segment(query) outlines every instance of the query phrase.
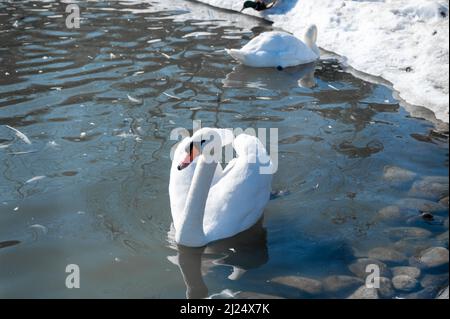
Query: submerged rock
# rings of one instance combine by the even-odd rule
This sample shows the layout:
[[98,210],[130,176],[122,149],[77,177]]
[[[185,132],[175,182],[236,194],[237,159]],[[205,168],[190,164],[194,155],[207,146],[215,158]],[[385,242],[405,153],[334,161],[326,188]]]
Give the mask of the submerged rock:
[[415,279],[419,278],[421,274],[421,270],[419,268],[410,266],[401,266],[397,267],[394,267],[391,269],[393,276],[407,275],[408,276]]
[[383,176],[384,180],[386,180],[390,182],[405,182],[413,180],[416,176],[417,174],[409,170],[395,166],[385,166]]
[[419,215],[413,216],[407,219],[406,224],[411,227],[415,226],[420,227],[424,225],[435,225],[440,226],[444,224],[444,220],[443,218],[439,216],[435,216],[431,213],[425,212],[423,212]]
[[403,295],[400,295],[401,298],[408,299],[434,299],[438,290],[436,287],[429,287],[425,288],[416,292]]
[[424,288],[432,287],[435,288],[440,288],[444,286],[444,285],[448,285],[449,281],[449,274],[447,273],[445,274],[438,274],[432,275],[434,274],[428,274],[423,277],[420,282],[420,285]]
[[448,195],[449,191],[449,186],[448,177],[444,176],[428,176],[419,181],[414,182],[408,194],[415,197],[420,197],[434,199],[439,200],[444,196]]
[[429,237],[433,234],[431,232],[425,229],[417,227],[395,227],[387,230],[386,231],[389,237],[401,239],[402,238],[424,238]]
[[403,291],[410,291],[414,290],[417,286],[418,285],[418,281],[414,278],[407,275],[400,275],[393,277],[392,282],[395,289]]
[[398,250],[403,252],[408,255],[417,255],[422,251],[433,246],[434,246],[434,241],[430,238],[406,238],[398,241],[394,243],[393,247]]
[[444,246],[448,247],[449,243],[449,232],[447,229],[447,231],[437,236],[436,239],[442,246]]
[[402,218],[402,214],[399,206],[392,205],[384,208],[379,211],[376,216],[376,220],[381,221],[389,221],[398,220]]
[[391,298],[395,293],[393,286],[390,279],[385,277],[380,277],[380,287],[378,290],[379,295],[383,297],[384,298]]
[[448,211],[448,207],[446,207],[439,203],[424,199],[416,198],[407,198],[399,200],[395,204],[401,208],[409,209],[413,209],[417,211],[427,212],[434,213],[442,212],[446,212]]
[[425,250],[421,253],[419,258],[418,260],[420,263],[422,265],[429,268],[442,266],[449,263],[449,250],[443,247],[433,247]]
[[447,196],[443,198],[438,202],[442,205],[446,207],[449,207],[449,196]]
[[361,279],[356,277],[341,275],[335,275],[337,276],[332,276],[326,277],[323,281],[323,286],[325,291],[334,293],[335,292],[343,290],[351,289],[355,289],[355,288],[360,286],[365,282]]
[[380,275],[383,276],[387,276],[389,273],[387,266],[382,262],[381,261],[369,258],[360,258],[354,263],[350,265],[349,266],[349,270],[357,276],[361,278],[366,278],[370,273],[371,272],[366,272],[367,266],[370,265],[374,264],[378,266],[380,270]]
[[270,281],[281,284],[298,289],[309,294],[318,294],[322,292],[323,288],[321,282],[317,280],[309,278],[297,276],[285,276],[281,277],[276,277]]
[[347,299],[379,299],[378,292],[376,288],[368,288],[365,286],[361,286],[361,287],[357,289],[354,293],[350,295]]
[[398,263],[407,260],[407,256],[402,253],[394,249],[386,247],[378,247],[371,249],[368,253],[368,257],[370,258],[379,260],[385,262],[393,262]]

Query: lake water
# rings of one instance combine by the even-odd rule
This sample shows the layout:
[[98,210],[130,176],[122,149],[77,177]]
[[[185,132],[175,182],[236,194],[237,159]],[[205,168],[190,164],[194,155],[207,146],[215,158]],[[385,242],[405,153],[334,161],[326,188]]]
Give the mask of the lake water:
[[[156,298],[275,296],[287,298],[345,298],[362,285],[365,274],[358,270],[365,257],[380,260],[388,267],[383,276],[392,278],[392,267],[413,264],[422,270],[415,287],[384,292],[380,297],[430,298],[448,282],[448,256],[445,268],[416,265],[426,247],[448,247],[448,205],[437,202],[448,195],[448,133],[437,131],[431,122],[411,117],[387,87],[366,82],[348,74],[330,55],[314,65],[280,71],[272,69],[251,69],[237,65],[222,49],[242,46],[255,36],[272,28],[270,24],[256,19],[215,9],[189,1],[100,1],[81,4],[81,29],[65,28],[65,4],[54,1],[0,2],[0,198],[0,297],[65,298]],[[266,208],[264,223],[237,237],[202,249],[178,249],[166,239],[171,223],[168,190],[171,149],[175,143],[168,135],[176,127],[192,128],[192,120],[201,120],[204,126],[232,128],[279,128],[279,169],[274,177],[273,190],[278,193]],[[79,265],[81,277],[79,289],[66,289],[67,264]],[[27,144],[5,125],[15,128],[27,135],[32,144]]]

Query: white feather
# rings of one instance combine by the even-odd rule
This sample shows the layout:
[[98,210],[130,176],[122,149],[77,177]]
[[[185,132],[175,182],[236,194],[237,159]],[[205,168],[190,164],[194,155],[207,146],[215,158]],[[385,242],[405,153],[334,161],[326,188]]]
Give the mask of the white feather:
[[142,100],[139,99],[131,96],[129,95],[127,95],[128,98],[131,102],[136,103],[142,103]]
[[38,181],[45,178],[47,176],[36,176],[30,179],[25,182],[26,184]]
[[25,134],[14,128],[8,125],[6,125],[7,128],[13,131],[14,131],[16,136],[27,144],[32,144],[30,140]]

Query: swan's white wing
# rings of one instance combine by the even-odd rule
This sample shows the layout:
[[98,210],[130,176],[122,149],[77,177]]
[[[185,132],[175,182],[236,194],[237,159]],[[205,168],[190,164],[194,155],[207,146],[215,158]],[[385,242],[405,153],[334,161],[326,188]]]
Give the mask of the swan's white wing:
[[[276,41],[271,45],[269,55],[272,55],[272,61],[276,61],[276,64],[281,66],[285,68],[286,67],[296,66],[302,64],[306,64],[314,61],[318,58],[316,54],[303,42],[294,36],[285,33],[281,33],[276,36]],[[268,50],[266,47],[266,51]]]
[[295,47],[297,58],[301,60],[301,64],[305,64],[313,62],[320,58],[320,56],[318,55],[309,47],[303,42],[299,40],[297,40],[296,49]]
[[317,60],[318,56],[305,44],[299,41],[297,44],[288,50],[280,52],[278,57],[279,61],[279,65],[284,68],[303,64],[307,64]]
[[266,154],[265,150],[258,139],[248,135],[242,134],[235,139],[235,147],[238,157],[232,160],[225,169],[221,178],[210,190],[206,206],[203,227],[209,242],[212,241],[233,236],[247,229],[253,225],[259,220],[270,197],[272,175],[260,174],[260,167],[265,165],[259,161],[253,162],[248,162],[252,155],[252,149],[249,154],[245,154],[251,147],[257,145],[255,151]]
[[240,62],[245,65],[253,67],[265,67],[272,66],[277,63],[274,59],[277,54],[283,34],[279,32],[266,32],[253,39],[249,42],[240,50],[232,49],[227,51],[232,57]]
[[[286,39],[286,36],[290,36],[286,33],[280,32],[266,32],[253,39],[244,46],[242,50],[249,53],[257,52],[262,50],[270,52],[275,52],[281,49],[284,49],[284,39]],[[280,45],[283,46],[280,49]]]

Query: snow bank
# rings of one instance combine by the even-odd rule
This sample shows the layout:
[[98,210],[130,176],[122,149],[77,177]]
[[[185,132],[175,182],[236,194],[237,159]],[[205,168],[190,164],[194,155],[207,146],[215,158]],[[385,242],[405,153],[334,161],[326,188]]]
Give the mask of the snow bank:
[[[345,58],[345,63],[359,71],[382,78],[392,83],[393,87],[406,102],[413,105],[423,106],[433,111],[437,118],[447,123],[449,122],[449,20],[448,16],[449,6],[448,1],[424,0],[280,0],[274,9],[259,13],[248,8],[245,13],[262,17],[274,22],[274,26],[288,31],[303,39],[303,31],[311,24],[316,24],[319,29],[318,45],[325,50],[332,51]],[[226,9],[239,11],[242,7],[243,0],[198,0],[198,1]]]

